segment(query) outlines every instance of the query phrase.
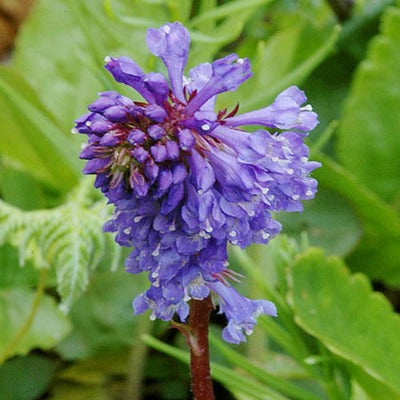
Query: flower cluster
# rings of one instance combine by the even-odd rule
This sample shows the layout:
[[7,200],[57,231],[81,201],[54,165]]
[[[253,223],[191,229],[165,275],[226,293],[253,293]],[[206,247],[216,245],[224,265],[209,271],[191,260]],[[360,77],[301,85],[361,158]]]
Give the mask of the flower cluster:
[[[244,333],[250,334],[259,314],[276,315],[275,305],[265,300],[251,300],[240,295],[227,281],[235,279],[236,273],[227,267],[227,243],[244,247],[254,243],[266,243],[281,230],[280,224],[271,217],[271,211],[302,211],[301,201],[313,198],[318,183],[309,175],[320,164],[308,161],[308,149],[302,140],[317,123],[317,117],[309,105],[302,106],[306,100],[304,93],[294,86],[280,93],[271,106],[237,116],[237,109],[214,112],[215,97],[220,93],[234,90],[252,75],[249,59],[232,54],[211,63],[203,63],[190,70],[188,77],[183,75],[190,43],[189,32],[178,22],[148,30],[147,44],[151,52],[162,60],[168,71],[169,81],[160,73],[146,73],[128,57],[106,58],[106,68],[116,80],[131,87],[143,97],[143,102],[134,101],[115,92],[104,92],[88,107],[90,112],[77,120],[75,131],[88,135],[88,144],[81,153],[81,158],[88,160],[83,172],[97,175],[95,184],[115,206],[115,217],[104,226],[106,231],[116,232],[116,241],[121,245],[134,247],[126,262],[127,271],[133,273],[148,272],[150,288],[135,299],[133,303],[136,314],[151,309],[151,317],[169,321],[176,313],[183,322],[189,314],[188,299],[205,299],[211,293],[229,322],[222,335],[228,342],[237,343],[245,340]],[[238,128],[247,125],[259,125],[270,129],[249,133]]]

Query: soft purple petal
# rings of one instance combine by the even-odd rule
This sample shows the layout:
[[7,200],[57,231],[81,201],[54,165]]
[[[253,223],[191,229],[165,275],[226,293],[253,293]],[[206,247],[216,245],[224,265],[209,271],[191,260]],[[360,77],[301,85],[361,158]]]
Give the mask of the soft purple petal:
[[249,60],[247,58],[241,59],[234,53],[212,63],[212,74],[210,79],[206,85],[200,91],[189,103],[186,109],[186,114],[191,115],[196,111],[207,101],[217,94],[223,92],[236,90],[239,85],[252,76],[251,68]]
[[183,72],[186,65],[190,43],[190,36],[186,28],[178,22],[168,23],[158,29],[151,28],[148,30],[146,39],[147,45],[151,53],[161,58],[167,68],[172,88],[174,94],[181,102],[185,102],[182,86],[182,82]]

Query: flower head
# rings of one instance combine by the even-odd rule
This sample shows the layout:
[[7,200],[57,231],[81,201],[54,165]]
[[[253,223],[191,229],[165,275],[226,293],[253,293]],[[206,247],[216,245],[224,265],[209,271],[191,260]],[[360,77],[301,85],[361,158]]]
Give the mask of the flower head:
[[[203,299],[212,293],[229,322],[223,333],[225,340],[235,343],[245,340],[244,333],[250,334],[259,314],[276,315],[275,305],[265,300],[251,300],[243,297],[229,285],[228,281],[235,273],[227,268],[227,243],[244,247],[254,243],[266,243],[280,231],[281,225],[270,216],[274,211],[302,211],[301,201],[313,198],[318,184],[309,173],[320,165],[308,160],[308,149],[302,140],[317,123],[317,117],[309,105],[303,106],[307,99],[301,90],[293,86],[278,95],[273,105],[237,116],[237,107],[232,111],[214,112],[215,97],[220,93],[234,90],[252,75],[249,60],[232,54],[211,63],[203,63],[189,71],[188,77],[183,76],[190,43],[189,33],[179,22],[148,30],[147,45],[152,53],[161,58],[167,69],[169,81],[161,73],[146,73],[128,57],[106,58],[106,68],[116,80],[131,87],[143,97],[143,102],[136,102],[115,92],[104,92],[88,107],[90,112],[76,121],[76,131],[88,135],[88,144],[81,153],[81,158],[88,160],[83,172],[96,175],[95,184],[115,206],[114,218],[105,225],[105,231],[116,232],[116,240],[120,245],[134,247],[126,262],[127,271],[133,273],[148,272],[150,288],[135,299],[133,304],[136,314],[151,309],[151,317],[169,321],[176,313],[184,322],[189,312],[188,299]],[[269,128],[250,133],[238,128],[247,125],[258,125]]]

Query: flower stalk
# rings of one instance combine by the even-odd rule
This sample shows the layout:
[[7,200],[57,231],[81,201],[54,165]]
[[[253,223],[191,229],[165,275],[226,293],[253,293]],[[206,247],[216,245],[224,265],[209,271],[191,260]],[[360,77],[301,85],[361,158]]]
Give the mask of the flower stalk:
[[191,300],[189,318],[188,324],[182,324],[174,322],[171,324],[180,331],[184,336],[190,351],[190,363],[192,386],[192,390],[195,400],[215,400],[210,370],[209,353],[209,343],[208,339],[209,321],[210,314],[213,308],[210,296],[202,300]]
[[190,335],[188,342],[190,348],[191,360],[190,364],[192,380],[192,389],[195,400],[214,400],[214,395],[210,371],[209,358],[209,345],[208,340],[209,318],[212,308],[210,296],[204,300],[190,300],[190,307],[189,321]]

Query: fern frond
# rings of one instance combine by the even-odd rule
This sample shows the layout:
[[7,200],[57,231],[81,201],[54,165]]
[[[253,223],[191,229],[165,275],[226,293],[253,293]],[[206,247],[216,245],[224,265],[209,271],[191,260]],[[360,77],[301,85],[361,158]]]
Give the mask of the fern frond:
[[103,233],[102,226],[110,215],[104,200],[97,200],[96,195],[91,187],[91,183],[88,179],[84,179],[77,189],[70,196],[66,203],[54,209],[31,211],[23,211],[0,200],[0,244],[8,242],[17,247],[19,251],[19,261],[22,266],[29,260],[38,268],[55,268],[57,280],[57,289],[61,297],[61,306],[64,310],[68,310],[72,303],[87,288],[90,278],[90,273],[103,259],[105,254],[112,255],[111,269],[115,269],[119,262],[120,256],[120,251],[110,235]]

